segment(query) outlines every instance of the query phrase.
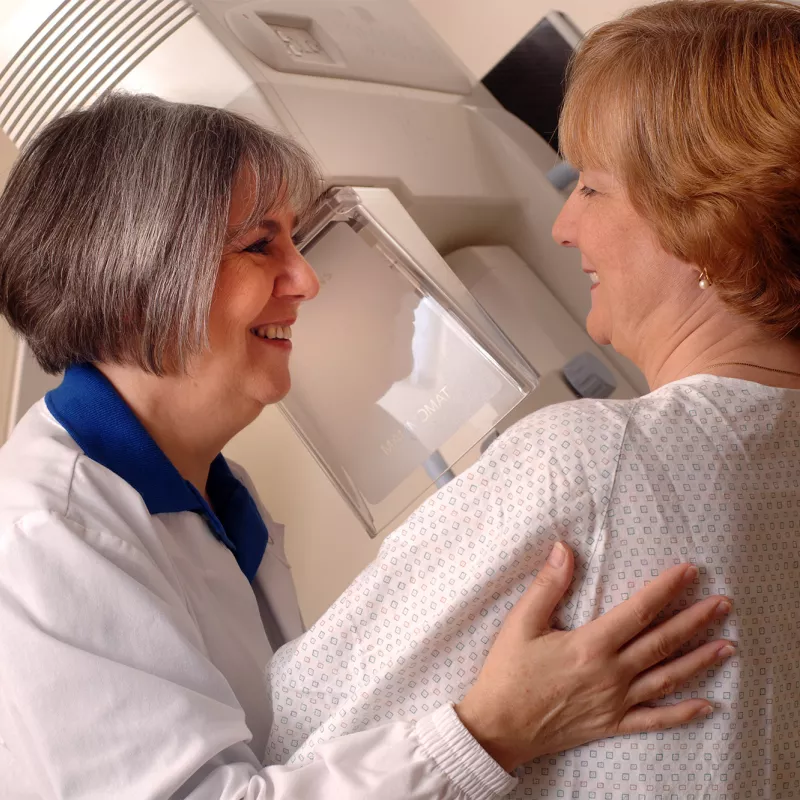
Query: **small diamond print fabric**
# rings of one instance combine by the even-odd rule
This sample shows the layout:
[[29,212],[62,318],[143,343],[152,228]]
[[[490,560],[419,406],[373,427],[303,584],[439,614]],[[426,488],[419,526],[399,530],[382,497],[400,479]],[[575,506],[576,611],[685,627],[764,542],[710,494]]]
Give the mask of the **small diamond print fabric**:
[[670,565],[688,560],[700,565],[701,575],[669,614],[711,593],[729,594],[735,603],[731,618],[694,641],[727,637],[740,642],[736,656],[681,687],[677,699],[707,697],[716,707],[713,715],[671,731],[613,738],[531,762],[519,770],[520,783],[511,798],[587,798],[593,800],[731,800],[800,798],[800,411],[800,392],[707,376],[693,376],[634,401],[579,401],[547,408],[522,421],[498,440],[477,464],[430,499],[384,541],[378,557],[305,635],[282,648],[272,660],[268,680],[275,714],[266,763],[307,764],[320,742],[387,722],[416,720],[448,701],[459,701],[474,681],[505,616],[530,583],[556,539],[569,543],[576,555],[575,580],[555,619],[559,627],[577,627],[608,611]]

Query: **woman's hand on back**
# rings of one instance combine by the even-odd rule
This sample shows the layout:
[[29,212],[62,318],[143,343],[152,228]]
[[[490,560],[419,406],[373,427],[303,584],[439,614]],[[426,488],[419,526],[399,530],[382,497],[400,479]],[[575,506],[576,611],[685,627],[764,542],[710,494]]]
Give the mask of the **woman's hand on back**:
[[552,630],[548,622],[572,580],[573,553],[560,542],[552,550],[549,561],[506,619],[476,682],[456,710],[466,727],[496,761],[509,771],[537,756],[561,751],[602,737],[663,729],[682,724],[713,710],[708,701],[695,699],[668,706],[650,707],[643,705],[669,694],[703,669],[729,657],[735,650],[729,641],[710,642],[667,664],[660,663],[714,620],[730,613],[730,599],[716,595],[699,602],[643,634],[659,613],[697,576],[697,568],[686,564],[669,569],[642,590],[607,614],[571,632]]

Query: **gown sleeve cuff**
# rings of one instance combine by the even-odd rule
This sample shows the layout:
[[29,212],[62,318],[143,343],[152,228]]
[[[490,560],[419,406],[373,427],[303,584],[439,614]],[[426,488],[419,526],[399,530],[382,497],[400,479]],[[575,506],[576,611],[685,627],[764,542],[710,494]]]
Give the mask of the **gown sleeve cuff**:
[[503,769],[480,745],[464,726],[456,713],[452,704],[448,704],[416,722],[416,732],[422,748],[448,777],[471,800],[489,800],[509,793],[516,787],[518,780]]

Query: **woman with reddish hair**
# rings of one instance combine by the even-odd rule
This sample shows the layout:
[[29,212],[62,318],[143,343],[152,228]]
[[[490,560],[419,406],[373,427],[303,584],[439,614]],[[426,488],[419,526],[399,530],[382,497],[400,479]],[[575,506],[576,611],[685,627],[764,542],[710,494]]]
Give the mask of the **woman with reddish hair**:
[[[767,0],[671,0],[637,8],[588,34],[572,63],[559,131],[564,156],[580,170],[580,180],[552,229],[557,243],[579,250],[592,301],[586,327],[593,338],[630,358],[645,373],[651,393],[630,402],[583,400],[543,409],[508,431],[472,470],[459,476],[386,539],[378,558],[306,635],[279,652],[270,670],[273,698],[283,704],[270,738],[270,755],[289,764],[305,764],[320,742],[391,719],[413,719],[438,704],[453,700],[464,724],[490,730],[487,750],[521,777],[513,797],[603,798],[607,800],[681,798],[800,797],[800,687],[797,666],[800,655],[800,6]],[[568,629],[597,619],[666,566],[690,558],[702,572],[673,609],[719,591],[734,602],[723,636],[739,640],[738,652],[721,667],[662,690],[713,703],[716,713],[670,733],[620,737],[531,760],[508,732],[526,724],[524,705],[509,715],[505,699],[525,696],[524,677],[490,683],[488,669],[503,661],[507,634],[499,627],[556,540],[566,541],[577,554],[575,577],[557,618]],[[599,651],[564,654],[557,637],[551,637],[553,663],[591,663]],[[474,678],[497,699],[494,713],[475,706],[468,690]]]

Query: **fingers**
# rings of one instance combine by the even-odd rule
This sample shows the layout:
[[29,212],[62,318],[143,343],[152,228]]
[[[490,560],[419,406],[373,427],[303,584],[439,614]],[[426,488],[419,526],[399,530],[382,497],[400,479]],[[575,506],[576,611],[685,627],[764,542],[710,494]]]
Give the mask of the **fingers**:
[[673,653],[713,620],[727,615],[731,609],[731,601],[726,597],[718,595],[695,604],[642,635],[626,647],[620,655],[620,663],[630,669],[635,673],[639,673],[662,661]]
[[649,626],[661,610],[679,594],[681,590],[697,577],[698,571],[694,565],[683,564],[668,569],[644,588],[638,591],[635,595],[587,626],[595,638],[604,644],[604,649],[618,650]]
[[572,550],[559,541],[553,548],[544,567],[540,570],[535,580],[518,602],[509,617],[509,623],[512,618],[523,625],[527,632],[537,634],[549,629],[549,621],[558,603],[566,591],[572,578],[574,563]]
[[706,715],[712,712],[713,708],[709,702],[704,700],[688,700],[677,704],[658,707],[649,707],[639,706],[632,709],[625,715],[616,733],[618,735],[661,730],[677,726]]
[[633,681],[628,692],[628,702],[632,705],[639,705],[672,694],[679,687],[702,671],[730,657],[735,652],[735,648],[729,641],[719,640],[702,646],[682,657],[645,673]]

